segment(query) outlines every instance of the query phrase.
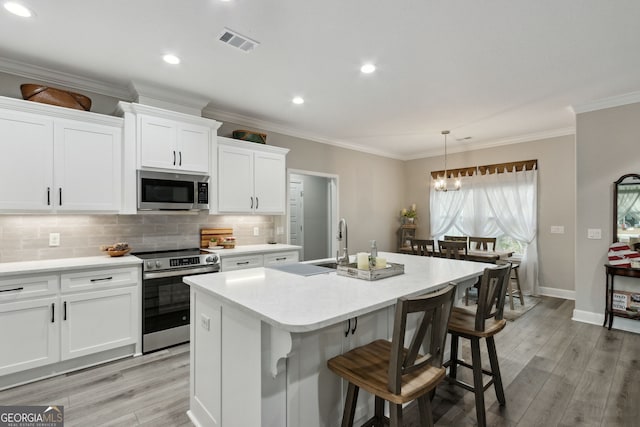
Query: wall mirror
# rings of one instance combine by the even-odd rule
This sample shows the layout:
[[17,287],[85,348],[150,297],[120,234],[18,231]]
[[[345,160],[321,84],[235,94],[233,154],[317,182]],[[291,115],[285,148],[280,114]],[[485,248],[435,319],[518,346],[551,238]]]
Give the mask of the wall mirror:
[[637,249],[640,245],[640,174],[627,174],[622,176],[614,182],[613,225],[613,241],[627,243],[633,248]]

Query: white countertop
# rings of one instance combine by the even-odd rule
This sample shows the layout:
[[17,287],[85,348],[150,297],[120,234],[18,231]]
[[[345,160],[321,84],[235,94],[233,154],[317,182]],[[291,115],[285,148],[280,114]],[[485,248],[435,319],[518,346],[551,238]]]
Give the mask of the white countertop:
[[337,275],[335,271],[329,273],[305,277],[268,268],[258,268],[185,277],[184,281],[198,290],[206,292],[225,303],[230,304],[276,327],[291,332],[308,332],[332,325],[347,319],[393,305],[399,297],[418,295],[427,291],[437,289],[451,282],[462,282],[481,275],[488,264],[439,258],[380,252],[379,256],[384,257],[390,262],[405,264],[405,274],[374,281],[369,281]]
[[266,253],[293,250],[299,251],[303,247],[286,244],[281,244],[269,244],[247,245],[236,245],[236,247],[232,249],[211,249],[208,251],[214,252],[222,258],[226,256],[243,255],[258,253]]
[[128,266],[141,264],[143,260],[131,255],[127,255],[119,257],[109,257],[107,254],[102,256],[83,257],[17,262],[0,263],[0,277],[18,274],[45,273],[63,270],[73,270],[91,268],[103,268]]

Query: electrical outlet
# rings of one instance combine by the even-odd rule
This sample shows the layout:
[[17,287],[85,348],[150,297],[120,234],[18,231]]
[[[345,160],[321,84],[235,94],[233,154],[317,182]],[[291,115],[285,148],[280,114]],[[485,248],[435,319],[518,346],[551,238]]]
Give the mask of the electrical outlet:
[[277,226],[276,233],[277,235],[281,235],[284,234],[284,227],[282,226]]
[[259,227],[254,227],[253,230],[253,235],[255,236],[259,236]]
[[588,229],[588,231],[587,235],[588,239],[600,239],[602,238],[601,233],[601,229]]
[[49,236],[49,246],[59,246],[60,244],[60,233],[50,233]]
[[210,321],[211,321],[210,317],[206,316],[206,315],[201,313],[201,326],[204,330],[209,331],[210,329]]
[[551,226],[550,232],[553,234],[564,234],[565,230],[564,231],[564,226]]

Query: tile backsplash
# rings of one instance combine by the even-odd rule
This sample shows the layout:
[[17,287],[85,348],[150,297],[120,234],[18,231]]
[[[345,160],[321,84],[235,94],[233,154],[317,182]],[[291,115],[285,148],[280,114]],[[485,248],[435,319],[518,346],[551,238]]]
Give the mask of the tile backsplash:
[[[285,216],[261,216],[255,215],[245,216],[211,215],[203,212],[198,213],[164,214],[149,213],[134,215],[0,215],[0,262],[26,261],[30,260],[93,256],[102,254],[99,246],[119,242],[128,242],[134,251],[143,251],[197,247],[200,243],[200,228],[233,228],[238,245],[261,244],[274,240],[280,243],[286,243],[286,235],[276,235],[277,226],[284,227]],[[60,233],[60,245],[56,247],[49,247],[49,233]],[[254,226],[259,228],[259,236],[254,236]]]

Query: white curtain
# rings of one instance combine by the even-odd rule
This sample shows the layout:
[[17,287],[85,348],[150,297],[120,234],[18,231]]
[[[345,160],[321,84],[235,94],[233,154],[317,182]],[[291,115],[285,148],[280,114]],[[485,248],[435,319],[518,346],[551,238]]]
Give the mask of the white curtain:
[[461,190],[446,192],[430,191],[430,203],[431,233],[434,239],[439,239],[454,227],[465,235],[487,237],[506,235],[524,244],[526,248],[521,261],[519,276],[524,288],[536,296],[538,292],[537,210],[537,169],[527,171],[508,171],[480,176],[464,177]]
[[497,225],[502,232],[516,240],[526,244],[526,248],[520,266],[520,278],[525,288],[537,295],[539,286],[538,277],[537,224],[537,169],[518,172],[514,171],[501,173],[488,174],[477,177],[479,186],[485,193],[488,205],[496,220]]

